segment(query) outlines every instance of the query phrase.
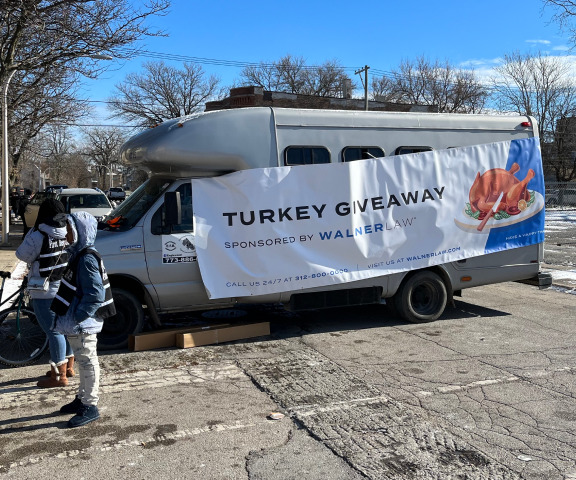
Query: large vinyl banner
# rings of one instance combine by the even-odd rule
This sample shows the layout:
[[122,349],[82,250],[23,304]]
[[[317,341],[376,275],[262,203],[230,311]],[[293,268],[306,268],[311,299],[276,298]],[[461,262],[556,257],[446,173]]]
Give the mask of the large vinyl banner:
[[537,138],[533,138],[345,163],[244,170],[220,177],[192,180],[196,251],[202,277],[210,298],[236,297],[297,290],[359,280],[434,265],[544,241],[544,188],[541,157]]

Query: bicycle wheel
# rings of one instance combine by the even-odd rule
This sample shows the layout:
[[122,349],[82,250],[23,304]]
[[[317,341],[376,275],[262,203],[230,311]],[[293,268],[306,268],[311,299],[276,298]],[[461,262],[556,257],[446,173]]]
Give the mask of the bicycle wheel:
[[48,338],[38,323],[35,314],[31,310],[24,308],[18,312],[18,308],[13,308],[0,313],[0,363],[13,367],[28,365],[33,363],[41,357],[48,345]]

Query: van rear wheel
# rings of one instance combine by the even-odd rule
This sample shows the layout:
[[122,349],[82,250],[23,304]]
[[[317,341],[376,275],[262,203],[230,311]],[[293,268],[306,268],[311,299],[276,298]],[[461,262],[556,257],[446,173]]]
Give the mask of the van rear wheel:
[[102,331],[98,335],[98,349],[105,350],[122,349],[128,347],[128,339],[130,335],[141,332],[143,328],[145,318],[142,303],[134,294],[126,290],[112,287],[112,293],[116,310],[116,315],[105,319]]
[[421,271],[415,273],[408,277],[394,296],[394,306],[399,315],[405,320],[414,323],[423,323],[433,321],[439,318],[444,311],[447,303],[447,290],[445,285],[440,276],[433,272],[429,271]]

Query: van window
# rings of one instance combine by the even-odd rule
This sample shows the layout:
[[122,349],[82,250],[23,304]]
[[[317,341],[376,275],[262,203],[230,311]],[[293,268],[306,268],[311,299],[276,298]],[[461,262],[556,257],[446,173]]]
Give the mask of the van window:
[[328,149],[324,147],[314,146],[290,146],[285,149],[285,165],[300,165],[321,164],[330,163],[330,153]]
[[180,197],[182,214],[182,224],[173,226],[171,232],[169,232],[167,227],[163,226],[164,210],[164,204],[153,215],[151,223],[151,234],[158,235],[173,233],[186,233],[193,232],[193,220],[192,199],[191,182],[185,182],[175,190],[180,193]]
[[385,155],[384,151],[379,147],[345,147],[342,151],[342,156],[343,162],[346,162],[363,159],[367,159],[384,157]]
[[428,151],[432,151],[433,149],[431,147],[427,146],[401,146],[396,148],[394,155],[399,155],[415,153],[423,152]]

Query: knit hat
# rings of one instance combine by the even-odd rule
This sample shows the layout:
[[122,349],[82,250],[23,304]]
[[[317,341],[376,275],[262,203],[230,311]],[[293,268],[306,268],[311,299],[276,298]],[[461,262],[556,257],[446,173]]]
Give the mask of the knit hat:
[[43,201],[39,208],[37,217],[34,228],[35,226],[36,230],[41,223],[45,224],[52,227],[63,227],[66,225],[66,221],[58,220],[54,220],[55,216],[60,213],[65,213],[65,207],[60,201],[50,198]]

